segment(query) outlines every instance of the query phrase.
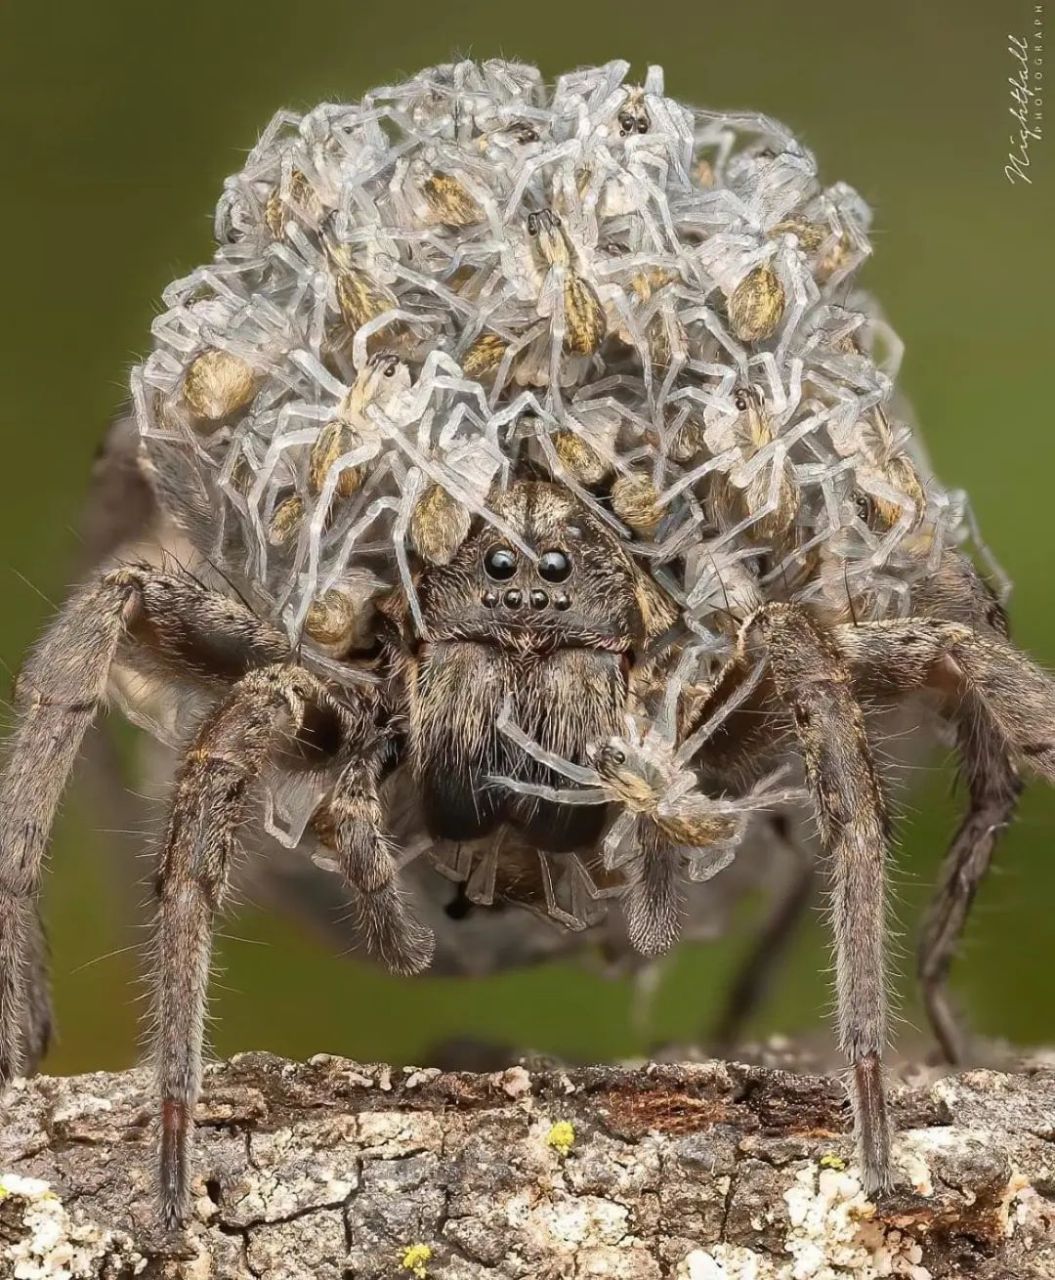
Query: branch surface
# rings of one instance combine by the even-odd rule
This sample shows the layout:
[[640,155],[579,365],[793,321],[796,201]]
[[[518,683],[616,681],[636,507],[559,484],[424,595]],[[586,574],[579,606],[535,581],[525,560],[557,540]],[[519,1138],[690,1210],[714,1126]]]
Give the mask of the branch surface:
[[155,1110],[147,1071],[18,1081],[7,1102],[0,1142],[0,1274],[22,1280],[134,1276],[174,1280],[546,1280],[612,1277],[616,1280],[834,1280],[881,1277],[1049,1280],[1055,1275],[1055,1070],[1040,1059],[1016,1072],[978,1071],[893,1086],[898,1187],[877,1207],[864,1200],[853,1172],[849,1109],[841,1083],[833,1077],[729,1063],[504,1071],[490,1074],[367,1066],[323,1055],[301,1065],[255,1052],[209,1068],[199,1112],[195,1219],[182,1241],[163,1240],[152,1219]]

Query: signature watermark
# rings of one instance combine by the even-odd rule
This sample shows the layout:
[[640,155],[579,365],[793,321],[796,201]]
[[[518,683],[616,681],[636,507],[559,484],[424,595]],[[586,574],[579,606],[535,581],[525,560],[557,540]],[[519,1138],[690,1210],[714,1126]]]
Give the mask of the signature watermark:
[[1003,172],[1009,183],[1013,185],[1021,182],[1032,186],[1030,171],[1032,162],[1031,147],[1043,137],[1044,96],[1043,57],[1044,37],[1043,4],[1033,4],[1030,23],[1024,32],[1008,35],[1008,51],[1013,61],[1012,73],[1008,78],[1011,99],[1009,111],[1016,123],[1009,140],[1011,144]]

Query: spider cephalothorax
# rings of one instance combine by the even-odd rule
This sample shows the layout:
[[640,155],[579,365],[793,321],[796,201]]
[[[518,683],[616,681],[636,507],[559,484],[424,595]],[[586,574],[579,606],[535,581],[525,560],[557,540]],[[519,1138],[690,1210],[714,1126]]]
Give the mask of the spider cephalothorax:
[[427,637],[416,655],[417,672],[409,687],[411,732],[423,800],[431,831],[444,839],[465,840],[488,834],[504,823],[527,833],[541,848],[556,850],[595,842],[605,821],[603,812],[520,798],[497,787],[481,789],[480,779],[498,774],[552,782],[551,771],[527,758],[499,734],[496,721],[508,699],[518,722],[552,753],[582,763],[587,749],[615,733],[626,703],[633,652],[645,643],[645,627],[636,590],[640,574],[610,532],[569,493],[551,484],[521,483],[495,499],[494,510],[520,538],[518,546],[488,525],[469,538],[448,565],[427,571],[420,590]]
[[[548,86],[530,66],[466,62],[428,70],[349,105],[277,117],[219,202],[215,260],[168,288],[149,357],[134,373],[135,432],[119,424],[103,457],[104,565],[62,610],[17,682],[19,720],[0,787],[0,1076],[8,1078],[40,1058],[51,1026],[36,893],[54,811],[86,730],[106,696],[181,752],[157,875],[155,1011],[163,1218],[175,1225],[189,1212],[188,1146],[199,1085],[212,929],[240,846],[270,837],[339,876],[366,944],[385,965],[408,974],[429,967],[437,932],[500,900],[584,933],[621,913],[621,947],[652,955],[672,945],[704,894],[736,875],[751,826],[770,832],[747,876],[767,880],[780,842],[793,847],[799,871],[734,996],[729,1031],[806,900],[816,864],[829,876],[840,1041],[850,1063],[862,1182],[876,1193],[895,1178],[884,1092],[887,785],[874,757],[875,717],[896,701],[953,725],[970,803],[922,936],[919,969],[930,1018],[949,1058],[962,1048],[943,990],[953,948],[1019,792],[1019,766],[1055,781],[1055,688],[1008,640],[1001,600],[966,555],[973,528],[964,498],[933,478],[893,389],[900,346],[853,274],[868,254],[869,209],[845,183],[822,187],[813,158],[781,125],[764,117],[694,111],[665,97],[658,67],[634,86],[623,62],[577,71]],[[488,937],[499,963],[519,958],[510,921]],[[458,884],[455,911],[436,910],[437,882]]]

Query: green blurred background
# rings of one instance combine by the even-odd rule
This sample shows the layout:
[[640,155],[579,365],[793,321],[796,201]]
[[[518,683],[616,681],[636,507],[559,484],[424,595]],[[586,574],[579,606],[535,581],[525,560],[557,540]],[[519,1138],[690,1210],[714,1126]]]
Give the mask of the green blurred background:
[[[1051,145],[1033,144],[1035,186],[1009,186],[1003,174],[1010,129],[1006,33],[1027,31],[1034,5],[1021,0],[861,5],[760,0],[748,5],[659,0],[531,0],[528,4],[255,0],[194,0],[148,5],[139,0],[5,0],[0,10],[0,126],[3,142],[0,403],[3,450],[0,520],[0,656],[12,671],[69,581],[79,504],[94,449],[145,344],[162,287],[210,255],[211,210],[222,185],[276,108],[356,97],[371,86],[457,54],[536,60],[547,73],[617,57],[666,65],[668,93],[712,107],[761,109],[787,121],[819,156],[824,177],[853,183],[876,208],[876,254],[866,276],[907,345],[903,374],[940,476],[969,490],[988,540],[1014,579],[1016,637],[1049,664],[1055,657],[1055,603],[1051,598],[1055,449],[1050,397],[1055,209]],[[410,1062],[438,1038],[464,1032],[591,1059],[640,1050],[645,1033],[632,1027],[630,987],[562,965],[480,981],[398,980],[334,956],[291,924],[247,908],[224,930],[214,1008],[217,1051],[260,1047],[297,1055],[323,1050]],[[83,788],[66,803],[46,892],[62,1036],[47,1065],[57,1071],[123,1066],[136,1056],[138,995],[129,941],[128,893],[120,893]],[[1023,1042],[1055,1040],[1055,858],[1055,797],[1033,788],[978,906],[954,982],[977,1029]],[[911,935],[955,818],[949,765],[937,759],[906,802],[896,877],[900,922]],[[751,935],[749,904],[733,937],[717,946],[684,948],[670,966],[654,1003],[649,1037],[691,1037],[709,1012]],[[826,941],[821,918],[810,920],[757,1028],[799,1032],[819,1026],[829,1005]],[[906,1020],[921,1025],[912,983],[901,977]]]

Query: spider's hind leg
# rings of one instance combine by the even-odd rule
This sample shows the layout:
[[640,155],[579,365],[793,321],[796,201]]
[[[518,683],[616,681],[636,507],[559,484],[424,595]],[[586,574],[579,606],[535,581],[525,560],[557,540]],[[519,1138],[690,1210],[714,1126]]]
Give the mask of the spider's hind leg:
[[29,658],[16,683],[15,702],[19,723],[7,746],[7,761],[0,780],[0,1084],[33,1066],[45,1047],[50,1024],[44,958],[46,951],[36,905],[41,869],[56,811],[85,734],[104,701],[112,667],[117,657],[199,683],[223,687],[255,665],[282,660],[289,652],[284,635],[255,617],[244,605],[208,590],[189,577],[165,574],[144,566],[113,569],[71,597]]
[[977,889],[990,864],[996,841],[1014,812],[1020,788],[1018,766],[1030,769],[1055,784],[1055,681],[1000,634],[960,623],[924,617],[836,628],[832,635],[853,672],[855,684],[869,692],[897,696],[917,688],[930,688],[944,696],[949,717],[957,724],[958,739],[970,792],[970,807],[946,858],[942,885],[926,920],[920,951],[920,972],[929,1016],[945,1053],[954,1060],[962,1051],[962,1042],[943,987],[949,965]]
[[989,870],[997,842],[1012,819],[1022,788],[1019,772],[985,708],[967,694],[957,709],[957,739],[963,776],[968,787],[969,807],[943,861],[941,883],[929,906],[920,937],[917,956],[917,969],[928,1018],[947,1061],[954,1063],[964,1060],[964,1036],[945,989],[951,963],[979,886]]

